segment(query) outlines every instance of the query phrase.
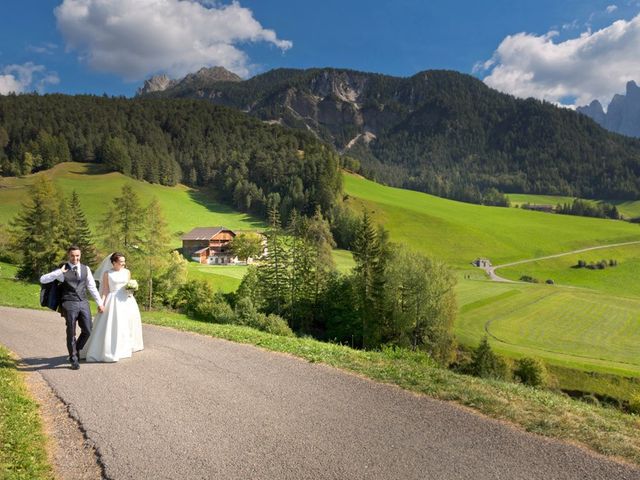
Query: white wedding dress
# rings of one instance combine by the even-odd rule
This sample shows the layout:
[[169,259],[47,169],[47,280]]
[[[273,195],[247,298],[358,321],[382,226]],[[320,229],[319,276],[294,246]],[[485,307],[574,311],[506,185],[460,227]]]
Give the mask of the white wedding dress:
[[141,320],[139,309],[135,298],[127,292],[125,287],[130,277],[129,271],[125,267],[118,270],[111,270],[107,272],[109,291],[104,304],[104,312],[97,314],[94,320],[92,331],[89,339],[80,353],[80,358],[86,358],[86,362],[115,362],[123,358],[131,357],[133,352],[143,350],[143,344]]

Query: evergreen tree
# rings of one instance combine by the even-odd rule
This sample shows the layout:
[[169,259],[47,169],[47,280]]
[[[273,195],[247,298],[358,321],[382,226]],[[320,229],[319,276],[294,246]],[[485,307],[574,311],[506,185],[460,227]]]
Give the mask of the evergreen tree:
[[168,246],[170,238],[159,201],[154,197],[143,213],[144,222],[139,237],[140,242],[129,252],[143,264],[145,268],[135,268],[140,282],[144,284],[145,288],[141,289],[140,296],[144,296],[147,309],[151,309],[154,303],[154,278],[159,278],[167,269],[171,259]]
[[75,189],[72,193],[70,201],[68,205],[68,214],[70,219],[67,236],[68,244],[67,249],[69,245],[76,245],[80,247],[82,252],[82,262],[88,265],[92,268],[96,267],[98,262],[97,253],[88,222],[80,204],[79,197]]
[[105,233],[109,237],[105,237],[105,243],[115,250],[128,252],[134,247],[139,246],[142,240],[144,225],[144,210],[141,206],[137,195],[131,185],[127,184],[122,187],[121,196],[113,199],[112,207],[108,210],[103,222],[106,226]]
[[381,318],[376,316],[380,292],[375,292],[379,279],[382,250],[378,235],[369,214],[365,211],[355,237],[353,249],[353,256],[356,264],[354,269],[355,285],[357,296],[357,308],[360,313],[361,325],[361,341],[363,348],[372,348],[379,345],[381,336],[380,327]]
[[23,205],[21,211],[10,224],[14,247],[21,255],[17,276],[22,279],[29,280],[36,280],[43,274],[53,269],[64,257],[64,250],[60,248],[59,240],[61,229],[59,211],[59,196],[55,189],[53,183],[47,178],[43,176],[37,178],[29,192],[28,199]]
[[264,308],[266,312],[281,315],[287,307],[286,301],[288,290],[288,265],[289,261],[282,230],[278,208],[272,205],[269,212],[270,226],[266,234],[267,240],[267,253],[266,258],[258,267],[258,273],[260,293]]

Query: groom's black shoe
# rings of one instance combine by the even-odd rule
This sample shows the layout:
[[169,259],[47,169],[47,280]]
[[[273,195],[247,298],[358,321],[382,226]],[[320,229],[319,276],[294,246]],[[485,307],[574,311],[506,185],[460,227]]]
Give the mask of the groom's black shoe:
[[77,370],[81,367],[80,366],[78,362],[79,361],[75,361],[71,363],[71,369],[73,370]]

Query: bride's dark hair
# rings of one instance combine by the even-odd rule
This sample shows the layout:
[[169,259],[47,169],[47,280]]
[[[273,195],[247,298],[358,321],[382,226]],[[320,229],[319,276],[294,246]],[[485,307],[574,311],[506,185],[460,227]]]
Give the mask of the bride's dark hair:
[[112,264],[117,262],[119,258],[123,258],[124,256],[123,254],[118,252],[114,252],[110,257],[110,260]]

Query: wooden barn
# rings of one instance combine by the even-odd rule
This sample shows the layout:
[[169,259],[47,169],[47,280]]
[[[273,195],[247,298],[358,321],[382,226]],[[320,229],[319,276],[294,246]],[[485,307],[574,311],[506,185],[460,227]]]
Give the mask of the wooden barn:
[[182,251],[184,256],[198,262],[203,264],[222,265],[234,264],[238,263],[238,258],[230,251],[229,244],[236,235],[233,231],[220,226],[221,227],[197,227],[182,236]]

